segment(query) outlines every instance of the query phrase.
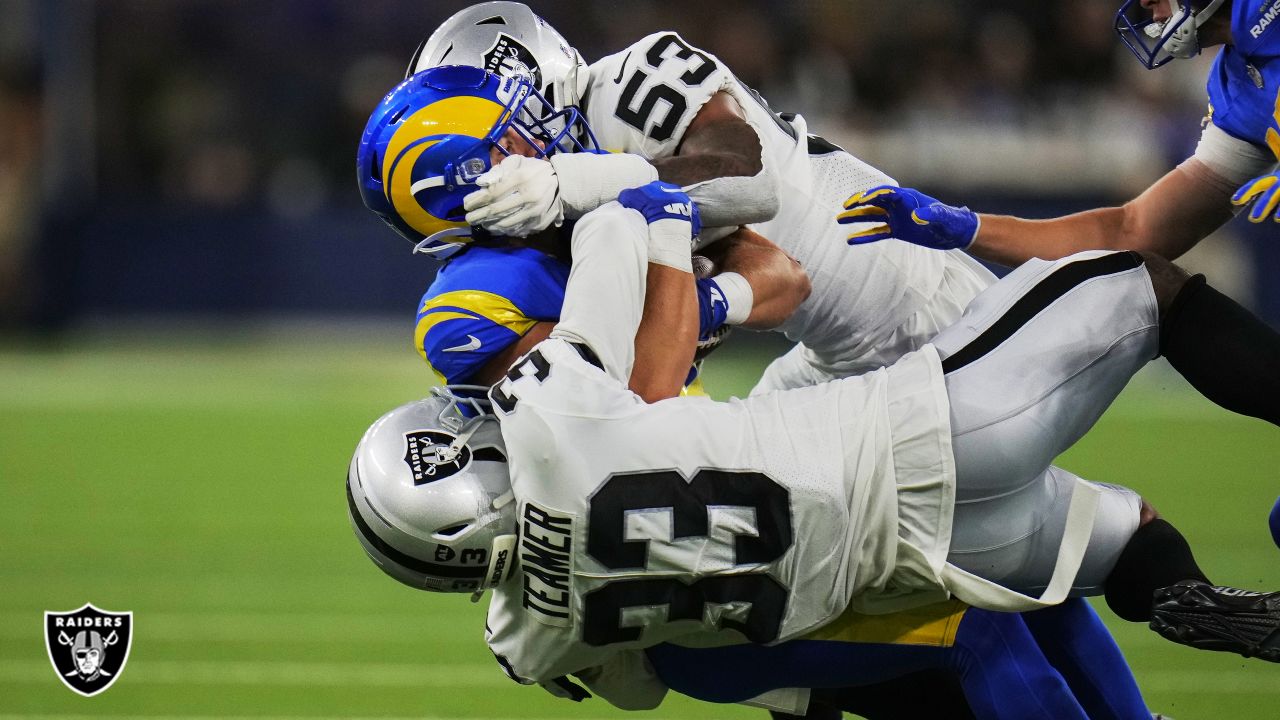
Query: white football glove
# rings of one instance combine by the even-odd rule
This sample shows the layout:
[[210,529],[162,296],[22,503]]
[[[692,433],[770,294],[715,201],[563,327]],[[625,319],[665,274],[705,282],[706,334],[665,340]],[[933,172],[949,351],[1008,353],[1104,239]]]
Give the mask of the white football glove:
[[507,157],[475,181],[481,187],[464,198],[465,219],[470,224],[479,226],[496,234],[513,237],[525,237],[548,227],[561,225],[564,218],[563,206],[559,197],[559,182],[553,165],[544,159],[513,155]]
[[657,169],[638,154],[585,153],[557,154],[546,160],[515,155],[507,157],[476,181],[482,187],[463,198],[467,222],[501,235],[522,237],[563,222],[565,218],[575,219],[614,199],[624,190],[657,180]]

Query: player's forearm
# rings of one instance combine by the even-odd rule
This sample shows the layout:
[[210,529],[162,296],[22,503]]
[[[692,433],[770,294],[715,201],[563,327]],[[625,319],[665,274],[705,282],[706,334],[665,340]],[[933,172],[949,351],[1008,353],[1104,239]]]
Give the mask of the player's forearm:
[[1013,267],[1032,257],[1055,259],[1088,249],[1140,250],[1155,253],[1169,259],[1176,259],[1231,218],[1230,196],[1235,186],[1193,158],[1169,172],[1141,194],[1122,206],[1092,210],[1049,220],[1027,220],[1004,216],[982,215],[978,236],[970,250],[980,257]]
[[643,316],[636,334],[635,343],[636,361],[629,383],[629,388],[647,402],[654,402],[679,395],[692,363],[698,335],[698,307],[693,274],[660,264],[651,263],[648,270]]
[[1104,208],[1046,220],[1033,220],[1007,216],[981,214],[978,236],[968,250],[980,258],[1009,267],[1015,267],[1032,258],[1056,259],[1089,249],[1122,249],[1125,236],[1123,229],[1123,213],[1121,208]]
[[734,272],[746,279],[751,288],[752,300],[750,312],[741,325],[752,329],[765,330],[775,328],[788,318],[808,296],[811,290],[809,278],[797,261],[767,239],[753,231],[743,228],[707,249],[709,255],[722,272]]

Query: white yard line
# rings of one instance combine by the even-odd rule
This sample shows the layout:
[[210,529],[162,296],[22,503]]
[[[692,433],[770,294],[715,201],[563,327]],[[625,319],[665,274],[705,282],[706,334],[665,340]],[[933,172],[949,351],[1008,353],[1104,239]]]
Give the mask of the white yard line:
[[[402,717],[386,716],[312,715],[281,716],[277,715],[225,715],[213,716],[191,715],[116,715],[40,714],[0,714],[0,720],[103,720],[103,718],[127,718],[131,720],[539,720],[537,716],[504,717],[468,716],[464,718],[436,716],[406,716]],[[584,718],[580,720],[616,720],[616,718]]]
[[[257,686],[281,685],[348,687],[355,686],[444,688],[484,688],[517,687],[496,664],[370,663],[227,661],[135,661],[127,663],[125,671],[128,684],[236,685]],[[25,684],[47,683],[52,677],[52,669],[47,662],[0,660],[0,683]]]
[[[418,627],[424,624],[424,614],[379,615],[366,612],[297,613],[291,614],[248,612],[230,612],[211,610],[187,612],[149,612],[139,616],[139,637],[166,642],[185,642],[199,640],[222,642],[247,641],[257,642],[268,641],[356,641],[381,644],[401,644],[422,641],[409,634],[386,635],[387,627]],[[30,638],[33,632],[39,634],[43,617],[38,613],[0,612],[0,639],[20,640]]]

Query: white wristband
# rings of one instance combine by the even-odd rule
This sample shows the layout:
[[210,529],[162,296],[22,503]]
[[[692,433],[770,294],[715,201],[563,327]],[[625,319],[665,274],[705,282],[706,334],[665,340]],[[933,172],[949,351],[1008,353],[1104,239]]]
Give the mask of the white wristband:
[[690,224],[687,220],[664,219],[649,223],[648,259],[650,263],[655,263],[692,273],[692,262]]
[[627,153],[596,154],[592,153],[565,153],[552,155],[549,159],[558,177],[560,198],[566,218],[576,219],[605,203],[616,199],[623,190],[644,185],[658,179],[657,169],[641,156]]
[[740,325],[748,319],[752,311],[754,300],[754,294],[750,284],[743,276],[735,272],[724,272],[715,276],[711,279],[716,283],[725,299],[727,306],[725,324],[730,325]]

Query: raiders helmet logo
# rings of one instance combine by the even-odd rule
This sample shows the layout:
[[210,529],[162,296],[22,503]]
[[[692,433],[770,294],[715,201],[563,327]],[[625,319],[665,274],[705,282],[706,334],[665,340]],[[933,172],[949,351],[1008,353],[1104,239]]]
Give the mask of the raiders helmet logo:
[[524,76],[531,78],[534,87],[540,89],[542,85],[539,66],[531,52],[514,38],[504,33],[499,33],[494,45],[483,54],[484,69],[503,77]]
[[132,612],[112,612],[101,610],[86,602],[82,608],[68,612],[44,612],[46,648],[55,672],[61,681],[74,692],[87,697],[96,695],[106,690],[118,679],[126,664],[131,647]]
[[415,487],[446,478],[455,474],[467,466],[471,460],[472,454],[467,446],[454,447],[457,438],[450,434],[437,431],[422,430],[405,434],[407,447],[404,460],[412,472]]

